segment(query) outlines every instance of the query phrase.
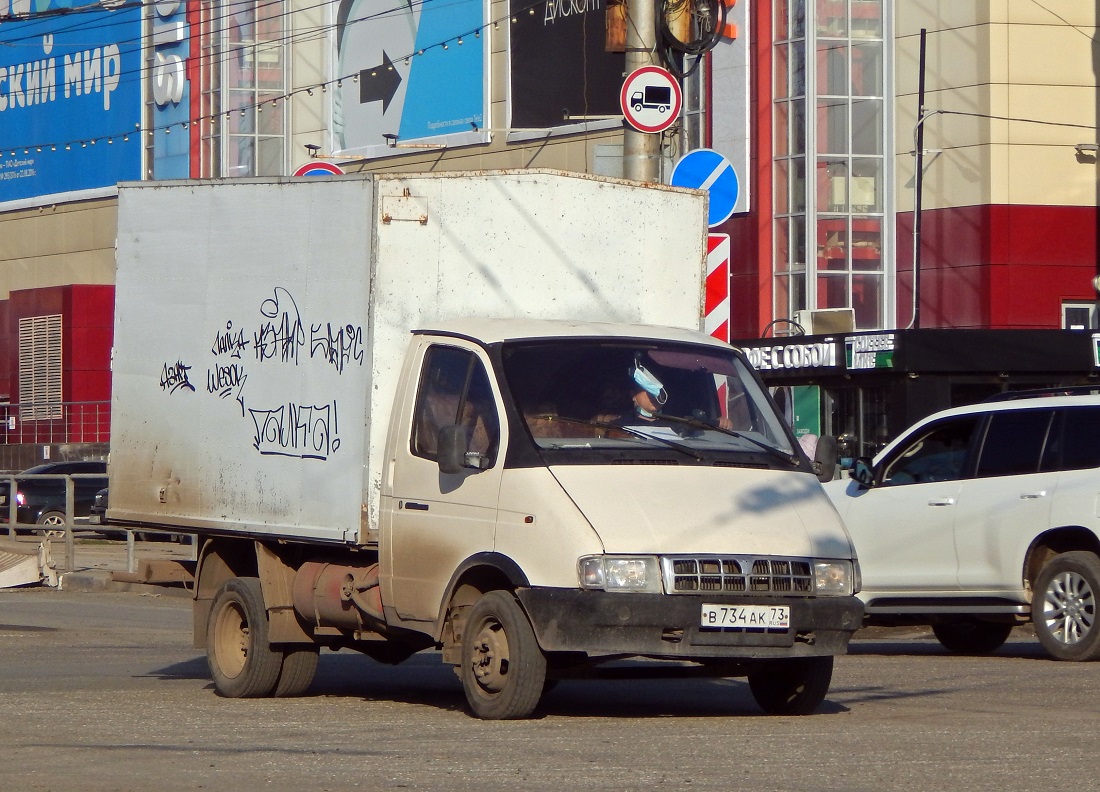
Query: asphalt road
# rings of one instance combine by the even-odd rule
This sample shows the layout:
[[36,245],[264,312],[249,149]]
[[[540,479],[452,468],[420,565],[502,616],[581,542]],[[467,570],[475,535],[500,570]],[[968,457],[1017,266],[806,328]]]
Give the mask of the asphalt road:
[[[1100,665],[1050,662],[1023,630],[992,658],[950,656],[922,631],[862,632],[849,656],[839,659],[830,696],[820,713],[805,718],[761,716],[743,681],[691,679],[568,680],[546,696],[538,718],[519,722],[481,722],[466,715],[460,682],[433,654],[420,654],[399,667],[384,667],[353,653],[324,653],[311,695],[300,699],[226,700],[213,694],[202,654],[191,647],[189,599],[131,593],[89,594],[34,589],[0,592],[0,790],[337,790],[360,789],[473,790],[783,790],[976,790],[1093,789],[1100,738]],[[632,665],[635,677],[647,666]]]

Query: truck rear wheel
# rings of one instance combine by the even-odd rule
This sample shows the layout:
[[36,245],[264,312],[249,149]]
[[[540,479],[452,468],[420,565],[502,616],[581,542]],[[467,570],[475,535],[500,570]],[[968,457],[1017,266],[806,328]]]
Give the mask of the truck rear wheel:
[[268,640],[268,620],[259,578],[232,578],[224,583],[214,598],[207,629],[207,657],[209,670],[218,695],[232,698],[269,696],[275,690],[283,663],[283,652],[273,649]]
[[516,719],[528,717],[537,706],[542,694],[546,678],[546,658],[541,650],[527,617],[511,593],[497,590],[486,593],[471,608],[462,637],[462,664],[460,674],[468,703],[474,715],[483,719]]
[[773,715],[811,715],[824,700],[830,686],[833,667],[833,656],[819,657],[787,658],[770,661],[748,674],[748,680],[751,692],[759,705],[766,713]]
[[281,669],[274,692],[275,697],[295,697],[303,695],[311,685],[315,675],[319,657],[319,647],[313,646],[297,646],[284,652]]

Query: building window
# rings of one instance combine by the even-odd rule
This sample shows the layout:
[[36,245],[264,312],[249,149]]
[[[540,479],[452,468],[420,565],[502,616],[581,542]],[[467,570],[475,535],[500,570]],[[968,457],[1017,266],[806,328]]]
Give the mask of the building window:
[[708,146],[705,109],[707,91],[706,78],[707,70],[700,64],[690,73],[683,78],[683,100],[682,121],[680,137],[680,152],[684,153]]
[[1096,329],[1100,326],[1097,303],[1093,302],[1064,302],[1062,306],[1062,328],[1068,330],[1085,330]]
[[856,329],[881,329],[892,320],[887,284],[887,262],[892,262],[893,216],[887,169],[891,147],[886,90],[890,84],[888,46],[882,32],[888,29],[889,4],[875,0],[789,0],[775,4],[773,60],[774,104],[774,318],[792,318],[800,310],[853,308]]
[[209,177],[285,176],[287,168],[287,60],[285,24],[285,5],[282,1],[226,0],[220,4],[205,4],[205,21],[202,37],[204,56],[202,60],[203,114],[208,120],[203,132],[202,174]]
[[20,319],[18,325],[20,418],[25,421],[57,420],[62,418],[62,315],[47,315]]

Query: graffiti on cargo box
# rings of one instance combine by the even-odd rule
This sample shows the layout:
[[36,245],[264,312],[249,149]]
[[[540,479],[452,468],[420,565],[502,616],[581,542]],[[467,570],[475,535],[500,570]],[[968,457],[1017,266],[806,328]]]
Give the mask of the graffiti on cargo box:
[[335,326],[331,323],[311,325],[310,358],[321,357],[334,366],[339,373],[343,373],[346,365],[353,361],[361,366],[364,358],[363,332],[361,327],[349,324]]
[[235,363],[225,365],[217,365],[207,369],[207,393],[216,394],[221,398],[228,398],[235,390],[237,394],[237,401],[243,403],[242,391],[247,377],[241,364]]
[[233,358],[240,359],[249,346],[249,342],[244,329],[234,329],[233,321],[228,321],[225,331],[217,333],[210,351],[215,356],[228,355]]
[[295,301],[288,291],[280,287],[275,287],[273,296],[264,300],[259,311],[268,321],[261,324],[254,336],[254,346],[257,360],[261,362],[269,360],[297,364],[300,349],[305,343],[305,330]]
[[193,391],[197,390],[188,379],[188,373],[192,367],[184,364],[181,360],[171,364],[165,362],[163,366],[159,383],[162,390],[166,390],[170,393],[174,393],[181,388]]
[[254,446],[261,454],[287,456],[304,459],[326,459],[339,448],[337,405],[334,401],[325,405],[303,405],[291,403],[272,409],[248,409],[255,427]]
[[[262,455],[278,455],[303,459],[326,460],[339,449],[336,400],[319,405],[288,401],[274,409],[258,408],[249,404],[246,386],[253,363],[265,367],[283,364],[297,366],[309,363],[332,368],[338,376],[365,363],[364,329],[361,325],[329,321],[307,321],[300,312],[298,302],[289,289],[275,285],[258,304],[259,323],[255,324],[227,319],[214,334],[208,351],[212,358],[206,369],[206,393],[224,400],[232,399],[239,405],[241,417],[252,422],[252,445]],[[181,360],[175,363],[164,363],[159,382],[162,390],[173,393],[180,389],[196,391],[188,376],[192,368]],[[301,382],[278,377],[273,388],[269,380],[260,380],[265,402],[284,382],[297,393]],[[253,379],[252,393],[257,387]]]

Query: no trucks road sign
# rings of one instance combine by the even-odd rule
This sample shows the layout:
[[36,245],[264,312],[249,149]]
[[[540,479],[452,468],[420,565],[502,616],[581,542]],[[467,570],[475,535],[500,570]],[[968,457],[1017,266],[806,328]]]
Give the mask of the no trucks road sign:
[[668,129],[678,119],[682,105],[682,91],[676,79],[665,69],[654,66],[643,66],[632,72],[624,81],[620,96],[620,104],[625,118],[631,126],[641,132],[658,133]]

